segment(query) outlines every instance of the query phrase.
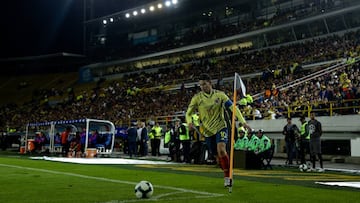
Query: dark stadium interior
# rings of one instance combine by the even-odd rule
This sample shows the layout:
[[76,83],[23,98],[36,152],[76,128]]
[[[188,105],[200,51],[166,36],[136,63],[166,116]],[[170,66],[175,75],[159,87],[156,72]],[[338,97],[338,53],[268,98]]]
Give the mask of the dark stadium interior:
[[[24,132],[25,123],[43,121],[88,118],[112,120],[117,126],[127,125],[134,119],[147,121],[157,119],[165,123],[185,111],[190,100],[198,89],[196,82],[198,74],[208,72],[216,82],[216,87],[232,95],[232,81],[228,79],[236,72],[246,75],[245,82],[248,88],[248,93],[254,96],[254,102],[247,108],[242,109],[248,120],[255,119],[255,109],[262,114],[262,119],[285,118],[290,114],[297,117],[307,113],[310,108],[319,110],[321,116],[360,114],[360,64],[358,59],[360,51],[360,2],[353,0],[312,0],[280,0],[276,1],[264,0],[211,0],[203,1],[187,0],[179,1],[175,7],[126,19],[125,14],[142,5],[149,5],[153,0],[106,1],[87,1],[86,18],[80,25],[80,29],[67,29],[79,31],[84,38],[78,39],[85,48],[77,53],[69,53],[65,50],[41,54],[36,53],[25,56],[14,56],[12,52],[1,56],[0,83],[0,132],[8,132],[9,127],[19,133]],[[350,155],[350,141],[341,139],[339,142],[329,141],[324,142],[324,151],[328,154]],[[298,79],[303,80],[308,74],[316,74],[311,80],[283,88],[277,88]],[[321,71],[338,64],[340,60],[347,61],[321,75]],[[91,77],[88,81],[82,80],[82,71],[88,71]],[[113,18],[114,22],[102,22]],[[288,106],[292,108],[292,112],[288,112]],[[330,113],[330,106],[335,109]],[[273,91],[278,90],[273,96]]]

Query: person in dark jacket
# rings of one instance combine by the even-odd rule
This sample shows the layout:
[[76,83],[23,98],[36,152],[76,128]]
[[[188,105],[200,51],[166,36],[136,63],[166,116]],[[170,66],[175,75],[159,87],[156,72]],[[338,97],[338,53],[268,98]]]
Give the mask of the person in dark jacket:
[[128,136],[127,139],[128,139],[129,153],[131,159],[134,154],[136,157],[137,153],[137,142],[136,144],[137,138],[137,129],[136,127],[137,123],[133,122],[132,121],[130,129],[129,127],[127,131]]
[[142,156],[147,156],[148,154],[148,144],[149,138],[147,129],[145,125],[145,122],[140,122],[140,126],[142,130],[141,131],[141,135],[140,146],[141,150],[140,151]]
[[312,164],[312,171],[315,171],[316,154],[318,156],[320,164],[320,169],[319,167],[318,172],[324,172],[322,155],[321,148],[321,139],[320,139],[322,135],[322,127],[321,123],[317,120],[315,118],[315,112],[311,112],[310,116],[312,120],[308,121],[308,125],[310,137],[310,152]]
[[285,135],[285,139],[287,156],[287,164],[292,165],[293,163],[293,159],[295,155],[296,151],[296,133],[300,132],[299,131],[299,130],[295,124],[292,124],[292,121],[290,117],[288,117],[287,120],[287,124],[284,126],[283,131],[283,135]]

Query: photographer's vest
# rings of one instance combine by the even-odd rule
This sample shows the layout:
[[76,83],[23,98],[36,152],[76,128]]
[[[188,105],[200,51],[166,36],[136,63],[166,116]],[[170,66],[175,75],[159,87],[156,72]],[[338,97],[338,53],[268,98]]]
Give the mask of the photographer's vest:
[[187,124],[183,123],[182,125],[184,125],[186,130],[184,131],[186,132],[182,132],[182,128],[180,126],[179,129],[179,137],[180,141],[183,141],[190,140],[189,131]]
[[154,128],[152,128],[156,131],[155,132],[154,138],[157,139],[161,139],[161,135],[162,129],[160,126],[154,126]]
[[306,125],[309,123],[306,122],[301,125],[300,133],[301,137],[302,137],[308,140],[310,139],[310,133],[309,132],[307,133],[309,134],[305,135],[306,131]]
[[165,134],[164,142],[165,144],[169,143],[169,142],[171,139],[171,130],[168,130]]
[[148,134],[150,140],[153,140],[154,138],[154,134],[153,130],[154,132],[154,128],[153,126],[150,130],[150,132]]

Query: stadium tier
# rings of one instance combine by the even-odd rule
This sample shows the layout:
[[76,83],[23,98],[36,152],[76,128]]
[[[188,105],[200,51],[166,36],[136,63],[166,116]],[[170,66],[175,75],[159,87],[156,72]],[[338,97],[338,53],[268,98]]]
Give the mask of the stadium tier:
[[[245,0],[243,4],[228,6],[227,14],[219,13],[209,15],[208,8],[200,9],[201,16],[195,24],[186,24],[186,18],[173,18],[178,22],[184,23],[167,29],[156,24],[140,23],[138,27],[115,32],[122,26],[141,22],[141,19],[118,19],[114,24],[104,23],[104,16],[87,19],[85,23],[88,55],[90,61],[97,62],[79,66],[79,72],[68,71],[68,73],[44,74],[2,77],[0,89],[2,107],[0,109],[0,128],[2,132],[9,132],[8,128],[23,133],[25,123],[56,120],[67,120],[75,118],[90,118],[113,121],[116,126],[128,126],[132,120],[158,121],[164,124],[170,123],[175,117],[183,116],[192,96],[198,91],[197,76],[202,73],[208,73],[214,80],[215,87],[232,95],[232,84],[231,77],[235,71],[243,75],[249,95],[253,96],[253,102],[237,101],[247,120],[272,119],[308,115],[311,110],[316,110],[320,116],[359,114],[360,92],[360,67],[358,59],[360,31],[359,13],[360,5],[353,1],[334,1],[333,5],[311,5],[299,0],[291,6],[288,1],[279,1],[279,5],[254,5]],[[245,17],[249,14],[240,10],[233,12],[241,5],[249,5],[252,10],[258,10],[254,17]],[[122,12],[105,15],[108,19],[117,15],[126,14]],[[278,10],[264,15],[265,8]],[[149,36],[152,32],[158,35],[155,41]],[[124,39],[127,46],[116,46]],[[223,4],[218,4],[217,10],[225,9]],[[120,42],[114,41],[119,35],[123,37]],[[198,14],[197,10],[187,17]],[[175,29],[177,33],[170,33]],[[151,19],[160,18],[155,16]]]

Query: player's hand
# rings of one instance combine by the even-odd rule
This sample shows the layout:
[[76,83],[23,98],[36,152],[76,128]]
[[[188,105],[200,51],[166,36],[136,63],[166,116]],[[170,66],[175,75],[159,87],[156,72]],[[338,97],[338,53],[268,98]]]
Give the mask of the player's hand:
[[246,123],[244,123],[242,124],[244,128],[246,128],[248,132],[251,132],[252,130],[252,128]]

